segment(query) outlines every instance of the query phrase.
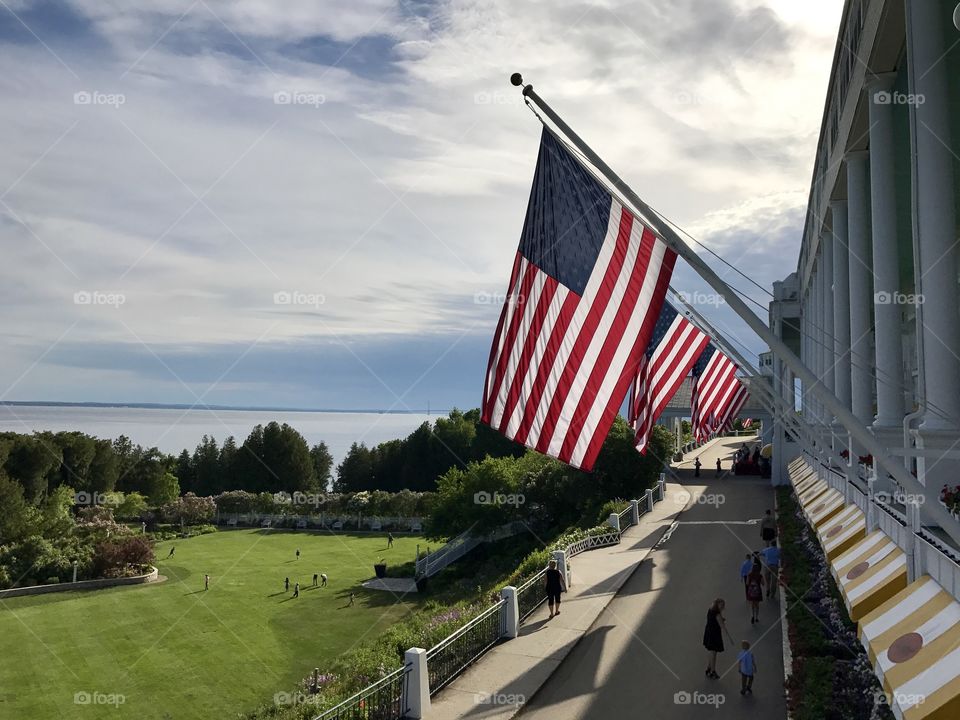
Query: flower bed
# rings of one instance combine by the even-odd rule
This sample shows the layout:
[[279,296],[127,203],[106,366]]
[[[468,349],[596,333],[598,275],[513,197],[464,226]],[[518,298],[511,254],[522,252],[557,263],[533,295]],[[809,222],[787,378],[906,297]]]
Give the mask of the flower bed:
[[789,712],[793,720],[893,720],[882,689],[856,634],[856,626],[850,619],[831,575],[829,565],[790,488],[779,488],[778,493],[778,519],[782,550],[781,584],[785,587],[789,639],[793,660],[786,686]]

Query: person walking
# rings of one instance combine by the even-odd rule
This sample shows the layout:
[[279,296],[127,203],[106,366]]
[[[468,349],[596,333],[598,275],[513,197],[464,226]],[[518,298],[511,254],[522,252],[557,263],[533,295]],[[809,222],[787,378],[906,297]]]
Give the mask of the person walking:
[[314,573],[312,580],[312,583],[315,588],[318,584],[318,574]]
[[205,591],[209,590],[209,582],[210,578],[209,574],[205,574],[204,576],[205,584]]
[[716,477],[720,476],[722,472],[722,463],[720,458],[717,458],[716,463]]
[[718,679],[719,677],[716,671],[717,654],[724,651],[723,635],[725,632],[731,643],[734,643],[725,624],[725,619],[722,613],[725,607],[725,601],[721,598],[716,598],[707,612],[706,623],[703,640],[703,644],[708,653],[708,663],[705,673],[707,678]]
[[288,591],[289,591],[289,577],[286,577],[284,583],[285,581],[285,592]]
[[355,601],[355,595],[352,591],[349,596],[349,598],[348,607],[352,607],[354,605]]
[[753,557],[749,552],[745,556],[745,560],[741,563],[740,570],[741,583],[745,586],[747,578],[749,575],[753,565]]
[[761,518],[760,525],[761,539],[768,544],[774,541],[777,535],[777,527],[776,520],[772,513],[772,510],[767,509],[763,518]]
[[741,650],[738,656],[738,662],[741,679],[741,695],[752,694],[752,689],[753,681],[757,666],[749,641],[743,640],[741,644]]
[[566,591],[566,582],[563,574],[557,568],[557,560],[551,559],[548,564],[548,568],[545,574],[547,601],[550,613],[548,619],[560,614],[561,593]]
[[780,549],[774,539],[769,546],[762,551],[762,555],[766,572],[766,596],[769,598],[775,597],[779,582]]
[[175,552],[175,546],[171,546],[167,559],[168,559],[174,556]]
[[392,548],[394,542],[394,538],[391,532],[388,532],[387,540],[388,544],[387,547],[388,549]]
[[299,582],[295,583],[293,598],[299,598],[300,588]]
[[328,578],[326,574],[325,573],[321,573],[320,578],[321,576],[321,587],[326,587],[327,585]]
[[695,472],[695,477],[700,477],[700,470],[702,466],[702,464],[699,457],[698,456],[695,460],[694,466]]
[[299,560],[301,555],[300,550],[298,547],[295,552],[296,556],[296,559]]
[[757,559],[753,565],[745,583],[745,590],[746,598],[751,606],[751,624],[755,624],[759,622],[759,604],[764,596],[763,588],[764,582],[760,563]]

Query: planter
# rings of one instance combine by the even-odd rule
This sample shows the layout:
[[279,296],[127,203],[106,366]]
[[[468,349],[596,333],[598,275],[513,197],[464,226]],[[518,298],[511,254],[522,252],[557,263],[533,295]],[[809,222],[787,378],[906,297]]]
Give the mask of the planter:
[[386,567],[387,567],[385,563],[374,564],[374,570],[377,578],[384,578],[386,575]]

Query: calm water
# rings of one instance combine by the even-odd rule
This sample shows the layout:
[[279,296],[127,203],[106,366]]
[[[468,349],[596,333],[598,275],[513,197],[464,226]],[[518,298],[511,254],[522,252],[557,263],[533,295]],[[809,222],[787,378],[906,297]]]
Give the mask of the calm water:
[[0,430],[24,433],[46,430],[55,431],[76,430],[102,438],[114,438],[122,434],[144,447],[156,447],[165,452],[177,454],[184,448],[193,449],[205,434],[212,435],[220,444],[228,435],[234,435],[239,446],[255,425],[275,421],[289,424],[300,432],[311,446],[322,440],[326,442],[337,464],[341,461],[353,442],[365,442],[368,446],[392,439],[404,437],[426,420],[433,421],[438,415],[404,414],[349,413],[249,411],[245,410],[181,410],[167,409],[0,406]]

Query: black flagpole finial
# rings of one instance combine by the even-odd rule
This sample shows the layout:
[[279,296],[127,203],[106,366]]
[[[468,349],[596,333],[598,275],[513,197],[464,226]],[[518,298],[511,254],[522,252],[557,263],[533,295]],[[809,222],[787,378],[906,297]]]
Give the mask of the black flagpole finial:
[[515,86],[519,87],[523,85],[523,79],[521,73],[513,73],[510,77],[510,82]]

